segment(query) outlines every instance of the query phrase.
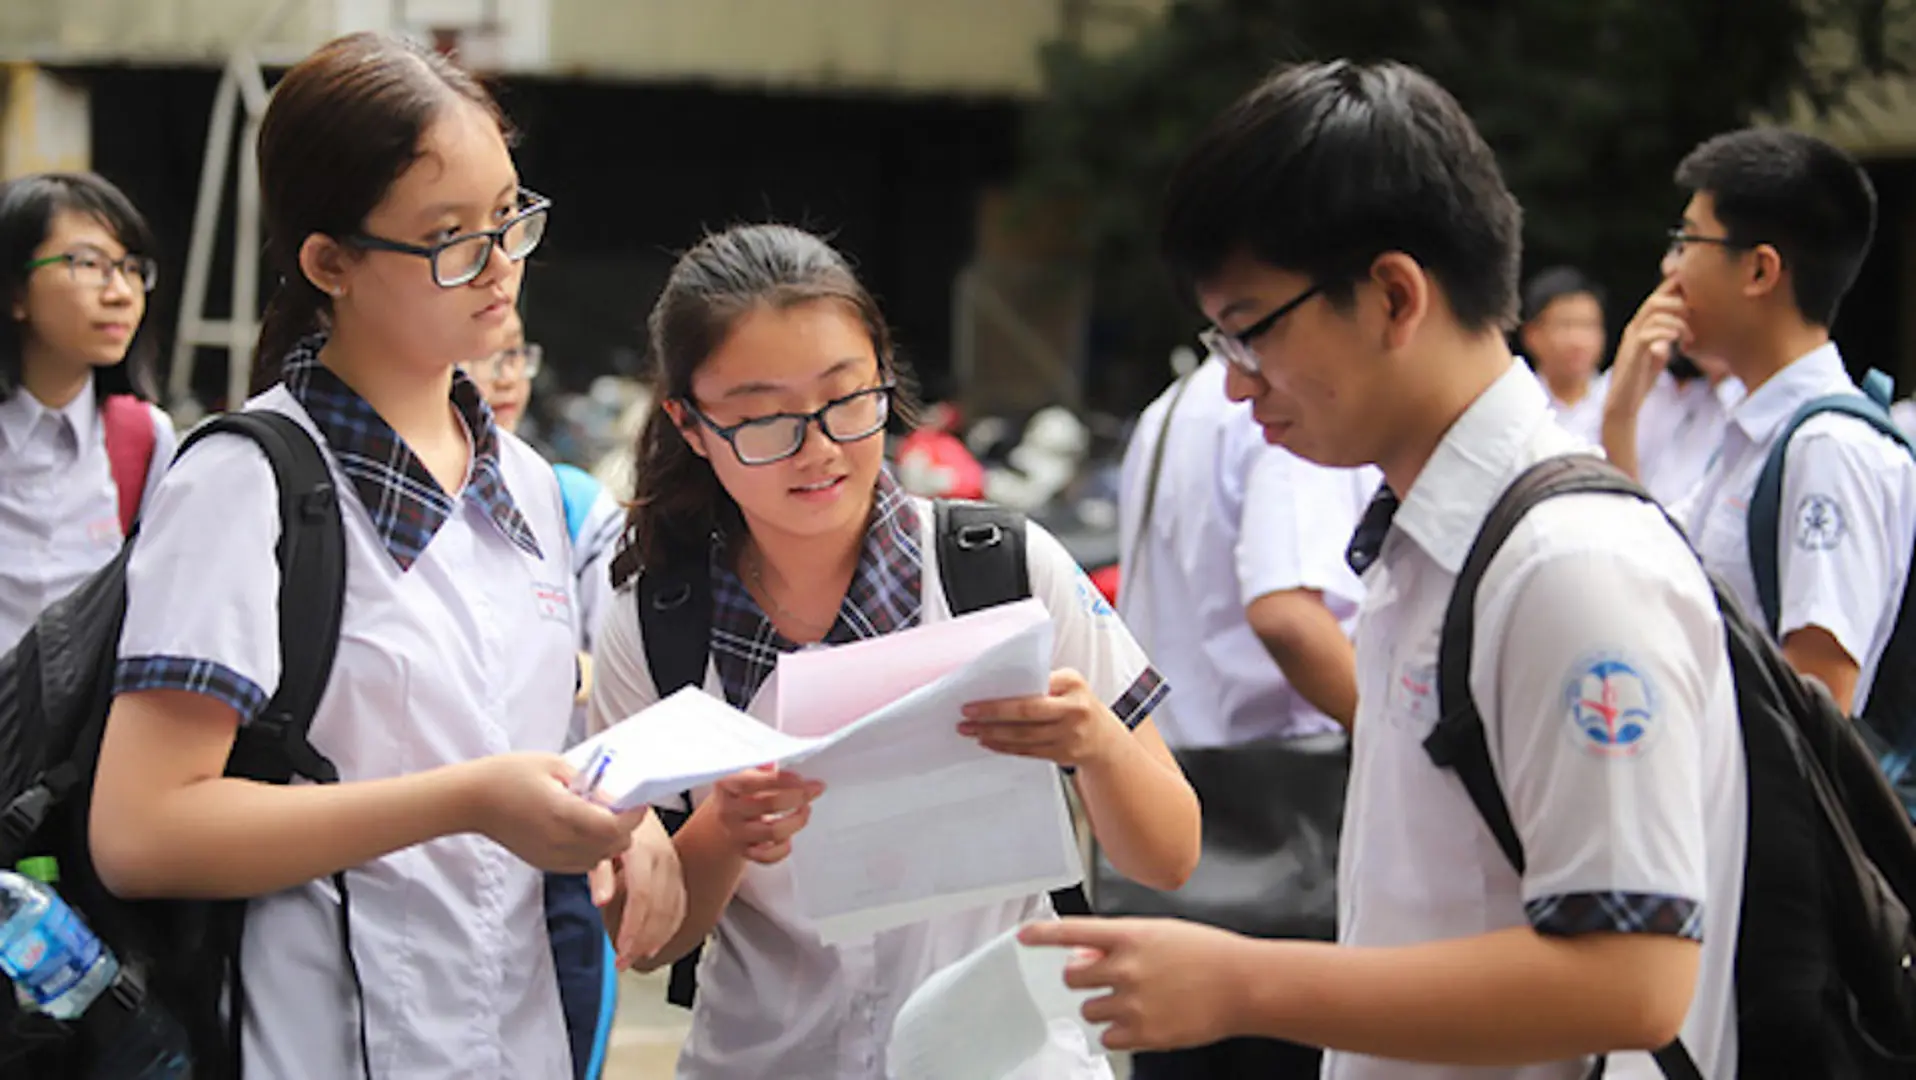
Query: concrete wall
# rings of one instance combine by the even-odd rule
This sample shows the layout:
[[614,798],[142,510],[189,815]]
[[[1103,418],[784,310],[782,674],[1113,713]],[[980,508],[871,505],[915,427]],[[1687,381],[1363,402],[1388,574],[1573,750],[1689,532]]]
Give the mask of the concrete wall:
[[89,137],[91,126],[88,93],[78,85],[29,63],[0,64],[0,180],[40,171],[81,170],[89,167]]
[[[258,50],[268,61],[290,61],[333,34],[363,28],[408,29],[425,37],[442,30],[477,67],[532,74],[659,81],[701,81],[780,88],[1029,96],[1039,91],[1038,48],[1063,33],[1071,10],[1084,13],[1078,24],[1088,42],[1122,42],[1132,28],[1159,15],[1168,0],[289,0],[281,26]],[[172,65],[217,62],[282,0],[7,0],[0,4],[0,60],[34,60],[51,64],[142,63]]]

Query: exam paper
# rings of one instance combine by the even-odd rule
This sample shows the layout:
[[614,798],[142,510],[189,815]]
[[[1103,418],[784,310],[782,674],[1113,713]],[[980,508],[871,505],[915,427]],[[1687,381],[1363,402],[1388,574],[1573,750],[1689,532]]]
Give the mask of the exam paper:
[[583,770],[602,744],[613,752],[596,796],[618,810],[663,800],[744,769],[775,763],[827,784],[806,827],[794,837],[789,866],[798,910],[828,943],[855,940],[933,916],[1027,897],[1082,881],[1082,866],[1057,768],[1047,761],[993,754],[956,730],[966,703],[1041,694],[1049,683],[1054,628],[1040,601],[1029,600],[860,643],[802,654],[804,659],[780,670],[781,719],[802,730],[826,732],[808,737],[774,729],[694,688],[683,690],[570,751],[568,761]]
[[1014,929],[928,979],[907,999],[895,1022],[886,1053],[890,1080],[1003,1080],[1040,1054],[1054,1030],[1075,1028],[1091,1051],[1102,1052],[1100,1027],[1083,1021],[1080,1009],[1095,992],[1070,990],[1062,981],[1070,950],[1026,947],[1018,942]]

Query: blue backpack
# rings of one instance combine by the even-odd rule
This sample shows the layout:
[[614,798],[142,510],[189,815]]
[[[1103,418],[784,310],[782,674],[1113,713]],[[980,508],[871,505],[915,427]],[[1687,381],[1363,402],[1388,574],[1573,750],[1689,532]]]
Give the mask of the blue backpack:
[[[1780,622],[1779,548],[1782,519],[1781,503],[1785,462],[1790,441],[1805,421],[1825,413],[1837,413],[1857,418],[1896,442],[1916,458],[1916,448],[1893,420],[1888,408],[1893,396],[1893,382],[1888,375],[1872,369],[1864,378],[1861,394],[1832,394],[1807,402],[1787,421],[1764,463],[1749,505],[1747,532],[1750,558],[1765,626],[1774,638]],[[1916,709],[1916,599],[1916,572],[1906,581],[1895,624],[1877,669],[1858,727],[1913,820],[1916,816]]]
[[[587,881],[582,875],[547,875],[545,896],[548,926],[574,1065],[574,1080],[596,1080],[600,1076],[616,1011],[618,980],[614,952],[597,907],[592,902]],[[568,530],[576,546],[583,524],[603,488],[591,475],[569,464],[555,464]]]

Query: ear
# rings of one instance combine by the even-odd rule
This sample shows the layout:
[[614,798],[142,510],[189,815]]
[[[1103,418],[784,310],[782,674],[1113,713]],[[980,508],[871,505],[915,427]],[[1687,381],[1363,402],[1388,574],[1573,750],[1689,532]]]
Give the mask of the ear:
[[1385,303],[1383,309],[1385,344],[1389,349],[1401,349],[1413,338],[1428,314],[1433,298],[1433,285],[1426,271],[1415,259],[1401,252],[1387,252],[1376,259],[1371,266],[1370,279]]
[[311,284],[321,292],[334,297],[342,296],[348,288],[352,260],[349,252],[333,238],[313,232],[302,242],[298,254],[298,261],[302,273]]
[[1743,255],[1742,264],[1744,279],[1742,290],[1745,296],[1753,299],[1768,295],[1781,286],[1785,267],[1781,254],[1773,245],[1760,244]]
[[687,409],[682,401],[668,397],[660,403],[689,448],[700,457],[709,459],[709,455],[705,446],[703,426]]

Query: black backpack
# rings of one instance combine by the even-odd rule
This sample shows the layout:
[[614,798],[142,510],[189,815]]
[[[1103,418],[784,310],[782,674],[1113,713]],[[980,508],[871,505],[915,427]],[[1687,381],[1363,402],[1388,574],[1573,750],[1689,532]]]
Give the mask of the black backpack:
[[[1748,774],[1748,837],[1735,975],[1740,1074],[1745,1080],[1838,1077],[1868,1080],[1916,1077],[1916,972],[1912,972],[1911,904],[1916,900],[1916,834],[1856,728],[1821,689],[1797,676],[1765,634],[1712,579],[1727,638]],[[1468,684],[1477,588],[1492,557],[1524,514],[1542,500],[1573,493],[1606,493],[1654,502],[1635,482],[1594,456],[1572,455],[1547,460],[1527,470],[1501,495],[1475,540],[1447,608],[1441,639],[1438,684],[1442,718],[1424,745],[1436,766],[1454,770],[1511,864],[1522,872],[1525,857],[1489,757],[1485,729]],[[1703,1080],[1680,1039],[1654,1054],[1668,1080]]]
[[[934,505],[938,565],[947,603],[956,616],[1027,598],[1031,596],[1025,546],[1025,516],[1016,511],[984,503],[938,500]],[[705,552],[687,552],[662,572],[642,571],[637,585],[638,612],[648,667],[660,700],[687,686],[703,686],[708,664],[712,614],[711,586]],[[672,966],[667,998],[670,1003],[690,1009],[696,993],[696,968],[702,949],[697,948]],[[1080,885],[1052,893],[1053,904],[1062,915],[1089,915],[1091,910]],[[661,811],[660,817],[669,832],[676,832],[688,815]]]
[[[0,1076],[81,1077],[92,1054],[134,1010],[155,1002],[182,1023],[192,1042],[195,1080],[229,1080],[240,1075],[239,1036],[246,998],[240,975],[240,949],[247,904],[243,901],[125,901],[111,894],[101,882],[90,856],[88,814],[99,749],[109,708],[125,605],[126,565],[135,541],[131,537],[114,560],[43,614],[0,665],[0,867],[34,856],[54,856],[59,866],[58,892],[123,963],[124,979],[78,1023],[62,1023],[16,1007],[13,994],[0,987]],[[321,783],[337,781],[336,769],[307,741],[308,729],[332,668],[344,596],[345,548],[337,494],[324,456],[296,421],[268,410],[221,415],[204,423],[184,441],[182,455],[214,432],[245,436],[264,450],[278,482],[282,530],[277,552],[281,573],[279,612],[283,664],[280,686],[258,717],[239,727],[226,774],[282,784],[296,775]],[[349,915],[342,874],[336,878],[342,934]],[[362,995],[361,1051],[365,1049]]]

